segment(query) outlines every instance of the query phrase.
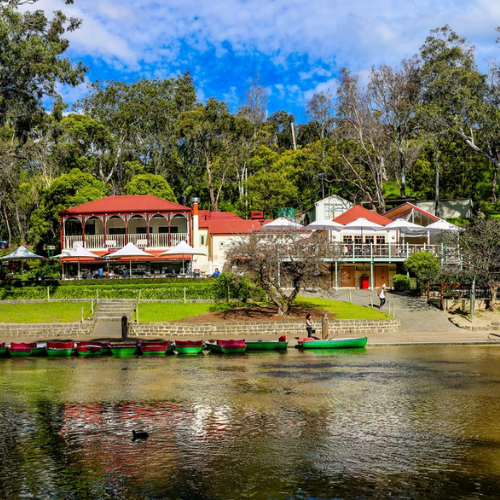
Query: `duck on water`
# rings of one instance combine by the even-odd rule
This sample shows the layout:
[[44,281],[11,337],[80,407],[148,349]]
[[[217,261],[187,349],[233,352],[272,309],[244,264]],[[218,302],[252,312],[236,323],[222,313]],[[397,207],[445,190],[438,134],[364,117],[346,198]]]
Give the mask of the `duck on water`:
[[147,432],[143,431],[136,432],[134,429],[132,432],[133,433],[133,437],[132,440],[134,441],[140,439],[144,439],[142,440],[149,438],[149,434]]

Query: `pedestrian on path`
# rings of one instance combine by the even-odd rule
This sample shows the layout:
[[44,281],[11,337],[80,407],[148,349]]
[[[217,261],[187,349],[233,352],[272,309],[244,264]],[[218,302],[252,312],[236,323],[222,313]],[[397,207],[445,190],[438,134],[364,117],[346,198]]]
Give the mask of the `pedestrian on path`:
[[384,283],[378,292],[378,296],[380,300],[380,303],[379,310],[383,310],[383,307],[386,301],[386,287],[385,283]]
[[312,319],[311,314],[308,313],[306,316],[305,324],[308,337],[313,337],[313,333],[315,333],[314,325],[314,321]]

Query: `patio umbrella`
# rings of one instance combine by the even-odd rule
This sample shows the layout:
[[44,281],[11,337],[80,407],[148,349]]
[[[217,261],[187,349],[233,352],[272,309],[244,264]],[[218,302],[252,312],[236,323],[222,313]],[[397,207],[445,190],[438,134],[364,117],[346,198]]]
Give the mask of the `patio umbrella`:
[[385,230],[385,226],[383,226],[377,223],[369,221],[365,218],[359,218],[344,225],[344,229],[357,230],[361,230],[361,237],[363,234],[363,230],[376,231]]
[[52,257],[53,258],[60,258],[58,259],[66,258],[70,258],[77,261],[78,267],[78,277],[80,277],[80,261],[83,259],[90,259],[88,258],[100,259],[100,256],[91,252],[82,246],[79,246],[72,249],[65,250],[59,254]]
[[134,245],[131,241],[127,245],[119,250],[111,254],[107,255],[107,258],[112,259],[118,259],[124,257],[129,257],[130,272],[130,276],[132,276],[132,269],[131,264],[132,258],[137,257],[155,257],[155,255],[148,253]]
[[289,231],[293,231],[305,229],[302,225],[295,222],[289,220],[283,217],[280,217],[270,222],[265,224],[261,228],[261,230],[274,230]]
[[462,231],[462,228],[461,228],[442,219],[439,220],[423,228],[426,231],[435,232],[446,231],[453,232],[457,232]]
[[384,229],[399,230],[403,232],[419,232],[427,230],[422,226],[405,220],[400,218],[401,219],[396,219],[391,222],[384,227]]
[[184,262],[185,256],[202,255],[207,255],[206,253],[195,249],[185,242],[186,241],[182,241],[174,247],[160,254],[160,256],[182,256],[182,263],[183,261],[182,269],[183,274],[184,272]]
[[20,246],[13,252],[0,258],[1,260],[10,261],[21,261],[22,275],[24,275],[24,269],[23,267],[24,261],[41,259],[45,260],[46,258],[38,255],[32,252],[25,247],[24,246]]
[[305,229],[310,230],[320,230],[339,231],[343,229],[344,225],[337,223],[332,220],[328,220],[324,219],[325,220],[318,220],[309,224]]

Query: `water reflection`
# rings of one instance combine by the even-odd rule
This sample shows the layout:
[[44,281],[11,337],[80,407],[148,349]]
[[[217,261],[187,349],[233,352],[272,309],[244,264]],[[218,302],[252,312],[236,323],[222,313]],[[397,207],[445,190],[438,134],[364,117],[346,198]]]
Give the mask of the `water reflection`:
[[[3,429],[0,435],[0,490],[5,498],[39,497],[88,498],[342,498],[365,497],[429,498],[497,498],[500,481],[500,398],[500,350],[495,347],[440,347],[371,348],[367,350],[331,353],[290,351],[285,354],[256,353],[238,357],[213,356],[117,359],[113,358],[74,359],[0,360],[0,412]],[[145,430],[151,435],[147,441],[132,441],[132,430]]]

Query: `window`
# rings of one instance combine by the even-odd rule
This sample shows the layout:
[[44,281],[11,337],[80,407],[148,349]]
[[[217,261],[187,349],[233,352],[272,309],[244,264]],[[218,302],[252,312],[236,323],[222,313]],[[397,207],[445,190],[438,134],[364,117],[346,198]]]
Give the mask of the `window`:
[[108,228],[108,234],[111,235],[125,235],[125,229],[124,227],[114,228],[110,227],[112,228]]
[[200,245],[205,245],[205,237],[204,235],[200,235]]
[[386,237],[384,236],[378,236],[377,235],[376,240],[377,245],[382,245],[386,243]]

